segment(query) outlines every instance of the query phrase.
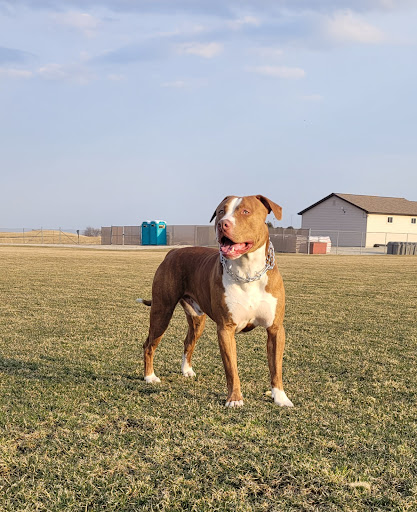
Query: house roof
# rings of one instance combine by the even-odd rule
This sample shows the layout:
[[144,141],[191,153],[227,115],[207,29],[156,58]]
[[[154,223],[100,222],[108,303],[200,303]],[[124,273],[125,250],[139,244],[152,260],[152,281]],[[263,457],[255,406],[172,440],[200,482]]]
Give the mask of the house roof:
[[324,198],[298,213],[300,215],[313,208],[333,196],[338,197],[368,213],[379,214],[403,215],[412,216],[417,216],[417,201],[410,201],[404,198],[387,197],[360,195],[348,194],[332,193]]

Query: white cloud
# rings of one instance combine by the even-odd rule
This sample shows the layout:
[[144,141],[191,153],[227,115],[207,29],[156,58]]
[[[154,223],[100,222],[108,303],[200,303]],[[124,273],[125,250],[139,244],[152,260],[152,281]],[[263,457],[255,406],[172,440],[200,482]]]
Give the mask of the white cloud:
[[13,68],[0,68],[0,78],[4,77],[9,78],[14,78],[18,79],[21,78],[25,79],[30,78],[33,76],[33,72],[26,70],[17,69]]
[[71,82],[80,85],[86,85],[96,78],[94,74],[87,68],[79,64],[68,66],[64,66],[55,63],[51,63],[39,68],[37,72],[40,77],[46,80]]
[[229,25],[232,29],[236,30],[240,29],[246,25],[258,27],[261,25],[261,21],[257,18],[253,16],[244,16],[242,17],[237,19],[230,22],[229,21]]
[[324,25],[324,30],[327,36],[336,41],[343,42],[353,42],[369,44],[377,44],[383,42],[385,38],[384,34],[381,30],[365,21],[350,10],[343,11],[337,11],[333,16],[328,17]]
[[99,19],[87,13],[80,12],[76,11],[71,11],[64,13],[57,13],[50,15],[56,22],[65,26],[79,30],[84,33],[87,37],[93,37],[100,22]]
[[160,84],[162,88],[165,88],[188,90],[194,90],[198,88],[205,87],[208,85],[207,80],[203,78],[198,79],[194,78],[183,80],[179,79],[179,80],[168,81]]
[[204,25],[194,24],[195,25],[173,29],[175,30],[167,31],[157,32],[151,36],[153,37],[157,37],[170,38],[178,36],[189,37],[199,34],[203,33],[208,29]]
[[45,66],[38,69],[38,74],[43,78],[47,80],[64,80],[67,78],[67,74],[62,66],[58,64],[49,64]]
[[297,79],[304,78],[306,72],[301,68],[296,67],[276,66],[259,66],[255,67],[247,68],[247,71],[255,73],[266,76],[288,79]]
[[207,44],[201,43],[192,42],[190,43],[185,43],[178,45],[179,52],[183,54],[194,55],[209,59],[214,57],[220,54],[223,50],[223,44],[215,42],[205,43]]
[[276,58],[280,57],[285,53],[282,49],[274,47],[256,47],[251,50],[252,52],[262,58]]
[[397,4],[399,3],[398,0],[379,0],[380,7],[381,7],[385,9],[394,9],[396,5],[397,2]]

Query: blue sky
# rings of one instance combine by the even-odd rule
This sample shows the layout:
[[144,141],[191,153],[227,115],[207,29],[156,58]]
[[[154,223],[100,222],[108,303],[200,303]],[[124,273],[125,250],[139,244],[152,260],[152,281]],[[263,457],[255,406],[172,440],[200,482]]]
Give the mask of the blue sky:
[[177,0],[0,0],[0,228],[66,227],[83,229],[87,225],[135,225],[146,219],[164,219],[171,224],[207,224],[216,205],[227,195],[263,194],[283,206],[282,226],[301,224],[297,212],[332,192],[404,197],[417,201],[417,65],[417,2],[402,0]]

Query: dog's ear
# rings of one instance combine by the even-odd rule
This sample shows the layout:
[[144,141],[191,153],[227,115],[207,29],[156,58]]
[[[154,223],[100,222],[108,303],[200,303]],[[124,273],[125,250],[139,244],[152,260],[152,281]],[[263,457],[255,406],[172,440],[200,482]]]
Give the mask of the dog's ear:
[[[216,217],[217,213],[217,208],[219,207],[217,207],[212,216],[209,222],[211,223],[214,218]],[[231,196],[226,196],[221,202],[220,204],[219,202],[219,205],[225,201],[229,197]]]
[[262,202],[267,209],[269,214],[272,211],[274,215],[277,220],[281,220],[282,218],[282,208],[278,205],[264,196],[260,195],[255,196]]

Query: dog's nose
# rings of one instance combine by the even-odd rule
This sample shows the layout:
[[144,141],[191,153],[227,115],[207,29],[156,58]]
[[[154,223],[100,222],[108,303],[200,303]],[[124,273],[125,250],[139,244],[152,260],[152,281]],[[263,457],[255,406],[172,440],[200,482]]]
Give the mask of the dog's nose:
[[231,225],[230,221],[226,220],[220,220],[218,224],[219,229],[221,229],[223,231],[228,231],[231,226]]

